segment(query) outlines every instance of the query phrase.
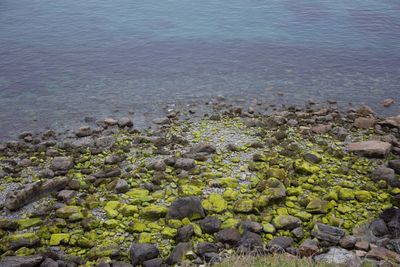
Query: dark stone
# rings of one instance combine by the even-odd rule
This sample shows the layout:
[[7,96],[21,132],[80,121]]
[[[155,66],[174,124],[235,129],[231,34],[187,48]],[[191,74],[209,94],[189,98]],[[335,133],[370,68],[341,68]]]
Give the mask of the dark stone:
[[50,258],[46,258],[41,264],[40,267],[58,267],[58,263],[54,260]]
[[222,262],[220,261],[222,260],[218,253],[212,252],[208,252],[210,253],[205,253],[203,257],[204,257],[204,260],[208,263],[213,264],[218,262]]
[[118,179],[115,185],[115,191],[118,193],[124,193],[128,192],[130,188],[129,185],[126,180],[120,179]]
[[286,248],[290,247],[293,243],[294,242],[293,238],[285,236],[280,236],[273,238],[268,244],[268,249],[273,252],[284,252]]
[[388,166],[395,171],[396,174],[400,174],[400,159],[395,159],[397,160],[393,160],[389,161],[389,162]]
[[216,153],[216,149],[213,145],[204,143],[202,143],[197,145],[196,145],[191,148],[188,153],[185,154],[185,156],[189,158],[193,158],[197,159],[198,156],[205,156]]
[[178,169],[189,170],[193,169],[196,165],[195,166],[195,161],[193,159],[185,158],[180,158],[176,160],[174,167]]
[[107,164],[116,164],[124,160],[124,157],[123,157],[119,155],[111,155],[107,156],[104,160],[104,163]]
[[202,256],[206,253],[214,252],[218,252],[218,246],[216,244],[207,242],[202,242],[204,243],[199,243],[195,248],[196,254],[200,255],[198,256]]
[[378,166],[371,174],[371,179],[375,181],[384,180],[388,182],[392,187],[399,187],[400,185],[400,180],[397,178],[396,178],[394,170],[390,168],[388,168],[384,166]]
[[132,265],[128,263],[119,261],[113,261],[112,263],[111,261],[111,266],[114,267],[132,267]]
[[332,243],[337,244],[340,240],[345,234],[344,230],[340,228],[327,225],[319,223],[317,223],[314,227],[311,233],[311,235],[317,238],[317,239],[327,241]]
[[379,219],[372,222],[369,227],[372,232],[375,236],[380,237],[389,234],[389,232],[385,222],[383,219]]
[[181,263],[184,258],[185,254],[192,249],[192,245],[188,242],[183,242],[185,243],[178,243],[173,250],[169,256],[166,262],[170,265]]
[[205,214],[201,204],[200,198],[199,197],[191,196],[193,197],[188,197],[180,198],[173,202],[170,207],[167,213],[166,218],[167,220],[172,219],[182,219],[186,217],[192,220],[200,219],[205,217]]
[[218,232],[216,235],[216,240],[219,242],[231,245],[232,246],[236,246],[240,240],[241,238],[240,232],[236,229],[232,228],[228,228]]
[[251,251],[258,250],[256,251],[261,251],[263,248],[263,243],[262,239],[260,235],[249,231],[246,231],[241,238],[239,242],[239,245],[242,250]]
[[123,117],[119,119],[118,122],[118,126],[122,128],[126,127],[131,128],[129,127],[133,127],[133,123],[131,119],[127,117]]
[[243,230],[243,232],[248,231],[254,232],[255,233],[259,233],[263,232],[263,227],[261,223],[256,222],[248,220],[244,220],[246,221],[241,221],[239,225],[239,229]]
[[34,255],[32,256],[13,256],[5,257],[4,259],[0,261],[0,266],[5,267],[35,267],[40,265],[40,264],[43,260],[43,256],[38,255]]
[[190,224],[185,226],[184,226],[178,229],[177,234],[175,238],[177,242],[188,242],[192,237],[194,233],[194,229],[192,225]]
[[316,164],[321,162],[321,158],[320,158],[314,154],[310,153],[305,153],[307,154],[303,154],[305,155],[303,156],[305,160],[311,163],[315,163]]
[[205,219],[199,221],[198,223],[204,232],[208,233],[209,234],[213,234],[219,231],[221,227],[221,222],[217,217],[213,216],[211,216],[204,218]]
[[95,176],[97,178],[108,178],[117,177],[121,175],[121,170],[118,168],[107,168],[94,174],[92,175]]
[[145,244],[136,243],[132,244],[129,251],[130,255],[130,260],[132,264],[134,266],[142,264],[145,261],[153,259],[158,257],[159,255],[159,251],[157,247],[152,244]]
[[148,164],[147,164],[146,168],[150,170],[161,171],[165,171],[166,169],[166,165],[164,161],[162,160],[155,160],[153,161]]
[[144,262],[143,262],[142,266],[145,267],[159,267],[163,265],[163,260],[160,258],[156,258],[154,259],[148,260]]
[[391,236],[396,239],[396,238],[400,238],[400,209],[394,208],[388,208],[381,213],[380,216],[384,221],[385,222]]

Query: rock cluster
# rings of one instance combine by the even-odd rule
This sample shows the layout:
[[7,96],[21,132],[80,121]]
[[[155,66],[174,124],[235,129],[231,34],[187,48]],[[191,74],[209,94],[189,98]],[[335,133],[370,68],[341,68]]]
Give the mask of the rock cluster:
[[126,118],[116,119],[109,118],[98,122],[98,128],[81,127],[71,135],[63,136],[50,131],[37,135],[24,133],[19,140],[0,144],[0,198],[1,202],[0,237],[0,266],[76,266],[84,264],[107,266],[154,266],[171,265],[189,262],[197,265],[217,262],[230,253],[287,253],[320,261],[357,266],[364,263],[378,264],[385,262],[399,264],[400,230],[400,207],[399,128],[394,118],[380,119],[366,106],[343,113],[333,107],[300,109],[293,107],[268,115],[261,114],[256,107],[247,108],[225,105],[219,99],[214,106],[216,114],[197,121],[179,121],[177,112],[154,122],[158,125],[150,131],[133,129],[133,122]]

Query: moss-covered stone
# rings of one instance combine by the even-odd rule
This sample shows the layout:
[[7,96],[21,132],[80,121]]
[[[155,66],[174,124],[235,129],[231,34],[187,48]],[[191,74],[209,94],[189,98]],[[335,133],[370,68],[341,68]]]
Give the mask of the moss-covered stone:
[[108,201],[105,206],[104,209],[106,213],[108,218],[113,218],[117,217],[119,213],[118,210],[122,205],[123,204],[118,201]]
[[339,191],[339,198],[342,200],[351,200],[355,198],[354,190],[347,188],[341,188]]
[[52,234],[50,239],[49,244],[51,246],[56,246],[62,243],[65,244],[67,244],[68,243],[70,238],[70,234],[66,233],[58,233],[56,234]]
[[21,230],[36,226],[42,225],[43,223],[43,221],[39,218],[29,218],[25,219],[21,219],[17,221],[18,225]]
[[301,226],[302,221],[298,218],[290,215],[277,215],[273,220],[273,224],[277,229],[290,230],[291,230],[300,226]]
[[234,205],[234,211],[242,213],[248,213],[252,211],[253,209],[253,204],[254,204],[253,200],[249,199],[241,199],[237,201],[236,201]]
[[148,206],[143,208],[140,213],[143,217],[148,219],[155,220],[165,217],[166,214],[168,210],[165,206],[150,205]]
[[313,214],[323,214],[328,212],[328,201],[322,200],[317,198],[313,198],[308,204],[306,208],[306,211]]
[[213,193],[209,195],[208,198],[202,201],[202,205],[205,210],[212,213],[220,213],[226,210],[227,208],[227,201],[219,194]]
[[359,201],[363,202],[367,202],[371,200],[372,198],[372,194],[369,192],[365,190],[358,190],[356,191],[355,192],[355,198]]

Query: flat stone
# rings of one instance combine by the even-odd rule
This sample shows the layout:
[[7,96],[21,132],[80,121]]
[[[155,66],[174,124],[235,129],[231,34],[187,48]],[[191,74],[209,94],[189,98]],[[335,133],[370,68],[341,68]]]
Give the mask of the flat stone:
[[373,118],[369,118],[359,117],[361,118],[356,118],[353,125],[357,128],[366,129],[373,128],[375,126],[376,122],[377,121]]
[[301,226],[302,221],[298,218],[290,215],[277,215],[273,220],[273,224],[277,229],[292,230],[300,226]]
[[317,254],[319,252],[318,241],[310,239],[305,239],[299,247],[299,252],[300,256],[305,257],[310,257]]
[[391,149],[392,145],[389,143],[380,141],[370,140],[371,141],[366,141],[351,143],[347,146],[348,151],[351,152],[358,154],[362,156],[375,158],[382,158],[386,157],[389,153]]
[[178,158],[175,162],[175,163],[174,167],[178,169],[189,170],[193,169],[196,165],[195,166],[195,161],[193,159],[185,158]]
[[370,246],[369,242],[365,241],[358,241],[360,242],[356,242],[355,247],[355,248],[359,250],[368,251]]
[[54,157],[51,163],[51,169],[55,171],[67,171],[73,167],[74,165],[74,164],[71,158],[67,157]]

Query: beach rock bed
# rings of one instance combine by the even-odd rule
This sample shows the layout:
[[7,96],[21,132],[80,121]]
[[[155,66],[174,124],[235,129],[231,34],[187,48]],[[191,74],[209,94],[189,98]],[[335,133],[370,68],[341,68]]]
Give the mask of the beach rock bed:
[[311,257],[315,260],[357,266],[363,264],[400,264],[400,211],[396,207],[400,206],[399,145],[399,127],[397,117],[379,118],[366,106],[340,113],[335,107],[321,108],[288,108],[265,116],[258,113],[256,108],[247,109],[216,103],[212,114],[199,120],[180,120],[178,111],[156,121],[156,127],[146,130],[137,130],[128,118],[106,119],[96,127],[83,126],[70,135],[60,135],[50,130],[41,134],[22,133],[17,141],[0,143],[0,198],[1,202],[0,227],[0,266],[75,266],[84,264],[106,266],[157,266],[190,263],[194,265],[216,262],[234,253],[288,253],[301,257]]

